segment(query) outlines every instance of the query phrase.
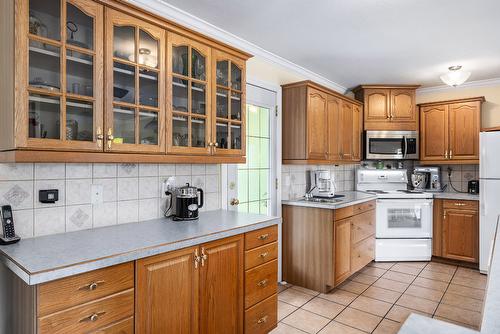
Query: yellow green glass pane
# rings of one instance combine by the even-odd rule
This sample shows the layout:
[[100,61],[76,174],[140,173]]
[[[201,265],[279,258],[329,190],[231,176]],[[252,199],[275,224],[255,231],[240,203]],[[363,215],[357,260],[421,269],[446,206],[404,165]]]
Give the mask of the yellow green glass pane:
[[252,105],[248,105],[247,108],[247,126],[248,136],[252,136],[257,137],[260,135],[260,113],[259,109],[261,108]]
[[259,164],[260,168],[269,168],[269,152],[270,140],[265,138],[260,138],[259,160]]
[[258,171],[260,172],[260,199],[268,199],[269,197],[269,170],[267,169],[266,169]]
[[265,215],[269,214],[269,201],[267,200],[262,200],[258,203],[260,203],[260,214],[265,214]]
[[248,170],[238,170],[238,198],[240,202],[247,202],[248,200],[248,186],[249,182],[248,177]]
[[248,181],[249,179],[248,186],[248,201],[256,201],[260,199],[259,192],[260,192],[259,187],[260,189],[259,182],[259,174],[260,174],[259,170],[249,170],[248,173]]
[[260,166],[260,139],[258,138],[252,137],[248,137],[247,143],[248,143],[247,155],[248,163],[249,168],[259,168]]
[[242,212],[247,213],[248,211],[248,203],[240,203],[238,206],[238,212]]
[[260,212],[260,201],[254,201],[256,202],[252,202],[248,203],[248,212],[250,213],[254,213],[259,214]]
[[263,137],[268,138],[270,137],[269,124],[269,116],[270,110],[267,108],[260,108],[260,136]]

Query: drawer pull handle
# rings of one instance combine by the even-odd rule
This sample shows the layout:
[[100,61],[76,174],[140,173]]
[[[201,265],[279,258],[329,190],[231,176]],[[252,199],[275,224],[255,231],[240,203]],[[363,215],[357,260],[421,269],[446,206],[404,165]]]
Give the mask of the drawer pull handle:
[[265,279],[257,283],[257,286],[262,287],[263,287],[267,286],[268,282],[268,279]]
[[455,206],[464,206],[467,204],[463,203],[454,203]]
[[258,239],[260,240],[264,240],[268,239],[269,235],[270,234],[265,234],[258,236],[257,240]]
[[84,318],[79,321],[80,323],[87,322],[94,322],[100,319],[98,318],[102,316],[107,313],[105,312],[98,312]]
[[99,285],[100,285],[106,282],[102,280],[98,281],[92,282],[79,288],[78,290],[82,290],[93,291],[97,289]]
[[263,258],[263,259],[267,257],[268,256],[268,252],[265,252],[261,254],[260,253],[259,257]]
[[257,324],[259,324],[266,323],[268,318],[267,314],[266,316],[261,317],[263,318],[258,319]]

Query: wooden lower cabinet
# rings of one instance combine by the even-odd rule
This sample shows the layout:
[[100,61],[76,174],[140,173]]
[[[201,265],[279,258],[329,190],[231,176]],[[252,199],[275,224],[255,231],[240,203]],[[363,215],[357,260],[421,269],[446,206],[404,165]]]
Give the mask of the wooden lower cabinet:
[[441,200],[437,199],[434,205],[434,222],[433,255],[448,259],[474,263],[479,263],[479,218],[478,201],[446,200]]
[[329,291],[374,259],[375,225],[375,201],[371,201],[335,210],[306,207],[283,205],[283,280],[291,284],[322,292]]

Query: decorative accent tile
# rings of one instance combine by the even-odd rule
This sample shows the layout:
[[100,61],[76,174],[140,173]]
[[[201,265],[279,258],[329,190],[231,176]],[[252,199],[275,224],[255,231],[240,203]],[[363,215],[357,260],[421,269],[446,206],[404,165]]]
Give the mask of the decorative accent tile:
[[33,208],[33,181],[17,181],[12,182],[8,181],[6,182],[0,182],[0,196],[1,200],[7,204],[11,205],[13,210],[22,209],[28,209]]
[[34,237],[53,234],[60,233],[64,233],[66,228],[65,217],[65,207],[53,207],[49,208],[42,208],[34,210]]
[[35,173],[35,179],[39,180],[44,179],[65,179],[65,164],[57,163],[36,163],[34,171]]
[[68,206],[66,209],[66,232],[68,232],[86,229],[92,228],[92,205],[80,205],[78,206]]
[[113,178],[117,176],[117,165],[115,164],[101,164],[95,163],[93,166],[93,177],[96,178]]
[[92,178],[92,164],[90,163],[70,163],[66,164],[66,179],[73,179],[88,178]]
[[34,165],[31,163],[21,163],[17,164],[13,163],[11,164],[0,164],[0,181],[9,181],[28,180],[32,180],[34,176]]
[[76,179],[74,180],[66,180],[66,205],[72,205],[91,204],[91,191],[92,179]]
[[[63,206],[66,204],[65,199],[65,180],[35,180],[34,187],[34,207],[37,208],[48,207]],[[49,190],[51,189],[58,189],[58,200],[54,203],[41,203],[39,200],[39,190]]]
[[138,175],[138,166],[137,164],[129,163],[125,163],[123,164],[119,164],[118,167],[118,177],[137,177]]

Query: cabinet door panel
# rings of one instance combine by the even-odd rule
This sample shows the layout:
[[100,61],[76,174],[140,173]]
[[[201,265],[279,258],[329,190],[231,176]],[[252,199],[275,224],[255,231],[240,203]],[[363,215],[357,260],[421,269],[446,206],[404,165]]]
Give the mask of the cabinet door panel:
[[376,121],[389,121],[390,112],[389,108],[390,98],[390,89],[366,89],[364,95],[365,93],[365,122]]
[[197,247],[189,248],[143,259],[136,262],[136,333],[180,333],[193,334],[198,333],[198,287],[199,269],[195,269],[195,251]]
[[200,268],[200,306],[199,310],[200,314],[200,333],[207,334],[230,333],[242,333],[243,329],[243,271],[244,267],[243,258],[243,236],[238,236],[212,242],[201,246],[202,254],[206,254],[207,257]]
[[448,130],[449,126],[448,117],[448,107],[444,105],[437,106],[423,107],[421,110],[421,129],[420,133],[421,139],[421,148],[420,159],[430,161],[440,161],[445,160],[445,156],[448,150]]
[[308,159],[327,160],[328,144],[327,100],[326,94],[318,90],[312,88],[308,88],[307,126],[308,132],[307,136],[308,154]]
[[449,133],[450,131],[449,139],[450,159],[454,160],[475,159],[479,159],[479,143],[480,121],[480,102],[470,102],[468,103],[458,103],[449,105],[449,114],[450,118]]
[[335,222],[335,232],[334,236],[335,242],[335,285],[337,285],[344,281],[350,275],[351,269],[351,219],[344,220]]
[[342,144],[341,155],[343,160],[353,160],[353,150],[354,140],[353,136],[354,130],[353,109],[353,105],[347,102],[343,101],[342,104],[342,123],[341,121],[342,127]]
[[359,161],[361,160],[362,126],[362,107],[357,105],[353,105],[353,126],[352,149],[352,161]]
[[341,107],[342,103],[341,100],[329,95],[327,104],[328,130],[328,148],[329,160],[337,161],[341,160],[342,138],[341,111]]
[[415,90],[410,90],[396,89],[390,91],[391,101],[391,122],[415,122],[416,118],[415,103]]
[[479,220],[478,211],[466,210],[444,209],[443,232],[443,240],[442,244],[443,250],[443,256],[447,258],[464,261],[476,263],[479,261]]

